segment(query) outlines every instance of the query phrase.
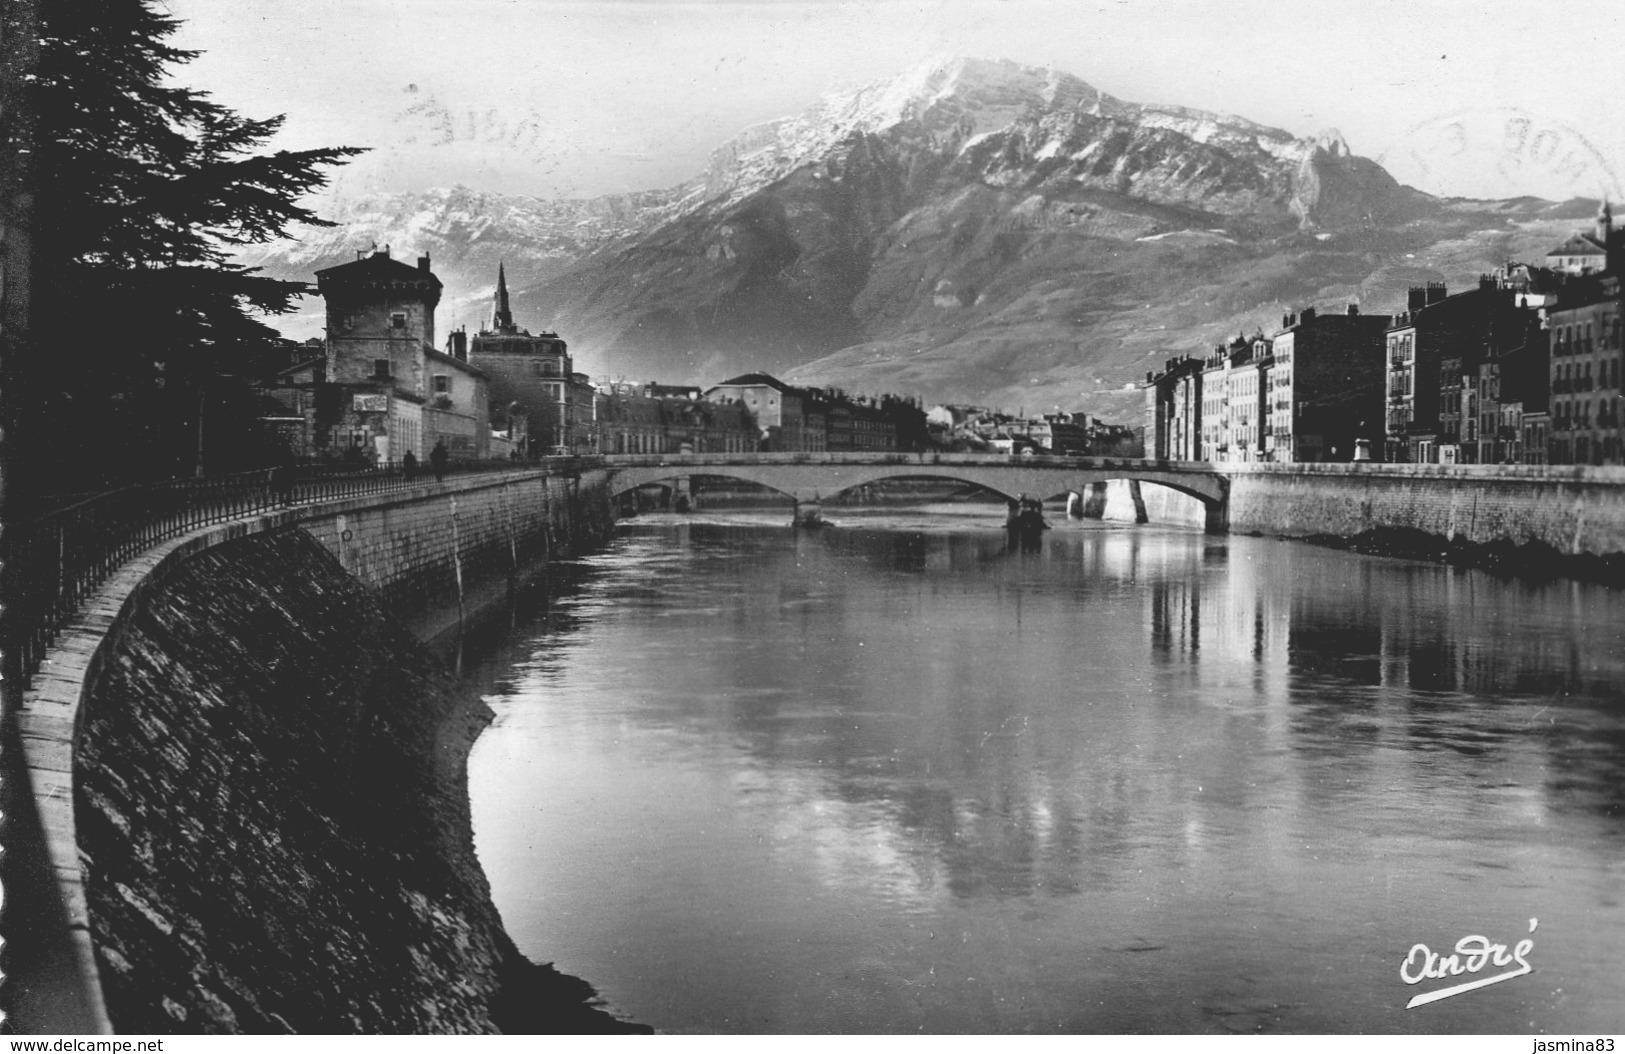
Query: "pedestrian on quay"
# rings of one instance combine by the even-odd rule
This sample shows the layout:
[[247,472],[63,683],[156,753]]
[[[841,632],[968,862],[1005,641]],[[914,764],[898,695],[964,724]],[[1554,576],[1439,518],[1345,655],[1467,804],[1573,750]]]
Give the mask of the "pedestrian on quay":
[[291,504],[292,491],[293,485],[291,465],[284,462],[280,462],[271,469],[269,480],[274,499],[278,506],[286,506]]
[[443,480],[449,458],[449,454],[442,439],[437,441],[429,456],[435,477],[437,481]]
[[414,453],[410,450],[407,450],[402,459],[402,467],[404,476],[407,481],[414,480],[418,472],[418,462]]

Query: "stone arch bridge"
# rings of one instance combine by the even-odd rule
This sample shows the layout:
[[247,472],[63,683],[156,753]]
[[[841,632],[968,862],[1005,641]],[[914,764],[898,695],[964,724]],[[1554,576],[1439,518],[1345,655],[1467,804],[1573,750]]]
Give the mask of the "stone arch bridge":
[[1072,492],[1086,494],[1092,486],[1114,480],[1164,485],[1200,500],[1206,509],[1206,529],[1221,533],[1227,525],[1229,479],[1210,464],[1114,458],[928,453],[716,453],[668,455],[619,455],[584,459],[583,469],[596,464],[607,470],[612,494],[647,485],[699,475],[738,479],[782,492],[796,501],[798,519],[821,501],[858,486],[887,479],[938,479],[975,484],[1011,499],[1024,494],[1042,499]]

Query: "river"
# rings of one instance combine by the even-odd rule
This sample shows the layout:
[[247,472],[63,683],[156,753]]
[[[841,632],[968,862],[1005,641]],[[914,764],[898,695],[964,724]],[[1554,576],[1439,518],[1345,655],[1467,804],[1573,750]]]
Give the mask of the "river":
[[[1009,546],[994,516],[832,513],[839,527],[798,534],[774,514],[628,520],[607,549],[562,569],[549,600],[464,664],[497,714],[469,760],[477,848],[508,930],[527,955],[589,980],[616,1012],[668,1032],[1625,1032],[1625,593],[1568,581],[1535,583],[1282,541],[1123,525],[1061,522],[1029,551]],[[1424,978],[1428,957],[1477,934],[1507,951]],[[1408,1009],[1411,998],[1505,973],[1505,980]]]

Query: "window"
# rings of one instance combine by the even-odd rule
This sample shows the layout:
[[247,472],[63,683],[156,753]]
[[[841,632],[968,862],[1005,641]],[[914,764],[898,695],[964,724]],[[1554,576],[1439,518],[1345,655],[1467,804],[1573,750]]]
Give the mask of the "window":
[[373,376],[376,378],[388,378],[392,376],[391,363],[389,359],[385,358],[373,360]]
[[391,324],[391,328],[397,330],[405,330],[407,323],[407,317],[405,313],[392,313],[390,318]]
[[448,394],[451,389],[449,375],[437,374],[433,378],[433,385],[435,394]]

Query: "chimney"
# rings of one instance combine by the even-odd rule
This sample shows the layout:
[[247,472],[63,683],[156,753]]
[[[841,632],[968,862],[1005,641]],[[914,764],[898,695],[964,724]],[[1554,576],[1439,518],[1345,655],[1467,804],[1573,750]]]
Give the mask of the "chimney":
[[1292,322],[1292,316],[1288,313],[1284,313],[1282,316],[1282,328],[1287,329],[1291,328]]
[[1355,303],[1349,303],[1346,310],[1346,314],[1351,317],[1360,315],[1359,305]]
[[448,354],[460,361],[467,362],[467,346],[466,329],[461,328],[448,334]]
[[1315,319],[1317,310],[1313,307],[1306,307],[1301,311],[1300,316],[1303,323],[1307,324]]
[[1439,282],[1427,282],[1426,304],[1432,304],[1441,301],[1447,297],[1447,288],[1445,283]]
[[1410,287],[1408,291],[1407,304],[1407,311],[1414,312],[1424,307],[1428,302],[1426,289],[1422,287]]
[[418,257],[417,262],[417,266],[419,270],[426,273],[430,271],[430,257],[427,253]]

